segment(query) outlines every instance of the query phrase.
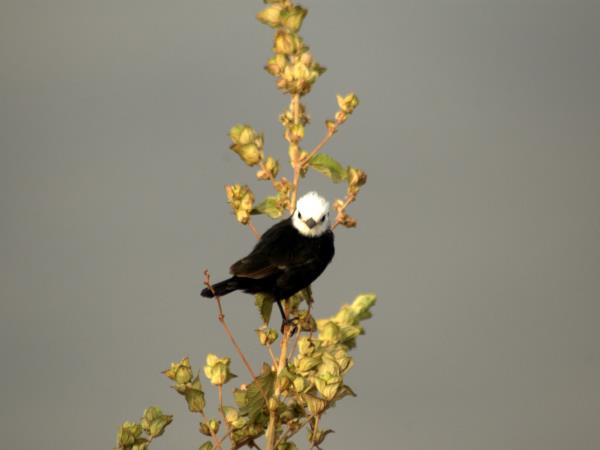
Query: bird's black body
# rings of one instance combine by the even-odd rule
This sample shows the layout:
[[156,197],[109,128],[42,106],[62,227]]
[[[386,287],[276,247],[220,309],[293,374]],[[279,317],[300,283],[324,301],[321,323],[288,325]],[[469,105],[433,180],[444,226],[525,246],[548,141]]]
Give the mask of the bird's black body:
[[[334,256],[334,233],[329,229],[318,236],[312,237],[304,236],[293,226],[292,219],[288,218],[274,225],[264,233],[250,254],[233,264],[230,269],[232,277],[216,284],[212,288],[217,295],[221,296],[236,290],[241,290],[250,294],[263,293],[272,295],[278,303],[310,285],[325,269]],[[206,287],[200,294],[205,297],[213,297],[213,292]]]

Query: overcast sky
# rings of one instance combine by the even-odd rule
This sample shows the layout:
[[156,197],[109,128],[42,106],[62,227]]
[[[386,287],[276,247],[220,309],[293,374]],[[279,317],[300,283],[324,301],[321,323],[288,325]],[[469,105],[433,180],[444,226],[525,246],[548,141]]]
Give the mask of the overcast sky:
[[[350,212],[360,221],[357,230],[336,229],[336,259],[314,286],[317,316],[330,315],[360,292],[377,292],[379,301],[354,354],[356,365],[347,380],[359,397],[342,401],[322,422],[337,431],[326,439],[326,449],[487,450],[597,450],[600,446],[600,6],[597,1],[423,0],[413,1],[312,0],[303,33],[318,60],[329,69],[306,100],[313,122],[305,138],[308,149],[323,136],[323,121],[336,110],[335,93],[357,91],[362,104],[326,149],[340,161],[366,169],[370,180]],[[227,129],[236,122],[248,122],[265,132],[267,152],[285,159],[286,151],[276,117],[287,103],[262,68],[271,51],[271,31],[254,20],[261,1],[149,0],[1,0],[0,5],[0,355],[0,433],[4,449],[112,449],[117,426],[126,419],[137,419],[145,407],[156,403],[176,418],[154,450],[197,448],[202,441],[195,418],[159,371],[186,354],[198,368],[208,351],[235,356],[215,317],[214,305],[199,296],[202,270],[209,267],[215,279],[225,276],[230,263],[250,250],[254,237],[233,220],[222,189],[226,182],[252,183],[260,197],[270,191],[267,183],[259,184],[228,148]],[[256,368],[267,357],[253,335],[259,321],[250,296],[235,293],[224,300],[226,316]],[[316,189],[332,200],[345,190],[315,173],[302,182],[301,191]],[[234,356],[234,372],[243,376],[244,368]],[[271,222],[260,217],[256,227],[265,230]],[[296,440],[304,448],[304,434]]]

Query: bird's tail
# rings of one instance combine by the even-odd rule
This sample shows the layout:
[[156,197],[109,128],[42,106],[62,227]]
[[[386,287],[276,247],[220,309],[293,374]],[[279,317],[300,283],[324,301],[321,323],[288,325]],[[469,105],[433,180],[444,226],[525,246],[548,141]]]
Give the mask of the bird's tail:
[[218,296],[222,296],[227,294],[240,288],[239,279],[234,276],[230,278],[215,284],[212,286],[213,290],[212,291],[208,288],[204,288],[201,292],[201,296],[209,298],[213,298],[215,293]]

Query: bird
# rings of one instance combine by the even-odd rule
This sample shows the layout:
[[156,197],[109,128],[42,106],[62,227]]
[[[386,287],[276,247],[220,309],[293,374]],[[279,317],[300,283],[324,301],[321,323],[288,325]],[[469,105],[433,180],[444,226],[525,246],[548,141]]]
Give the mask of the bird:
[[265,231],[250,253],[230,266],[231,277],[202,290],[201,295],[208,298],[225,295],[237,290],[252,294],[263,293],[271,296],[277,304],[282,317],[282,329],[293,320],[286,317],[281,302],[307,287],[321,275],[333,258],[335,252],[334,245],[334,235],[330,225],[329,210],[329,203],[314,190],[299,198],[294,213],[287,218],[278,222]]

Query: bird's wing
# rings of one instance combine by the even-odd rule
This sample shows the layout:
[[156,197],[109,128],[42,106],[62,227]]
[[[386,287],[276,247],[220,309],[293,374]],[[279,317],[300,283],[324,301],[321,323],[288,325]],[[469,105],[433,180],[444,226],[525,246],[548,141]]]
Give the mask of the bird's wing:
[[292,230],[290,221],[288,219],[278,223],[265,232],[251,253],[247,256],[234,263],[230,268],[230,273],[237,276],[255,279],[261,279],[285,270],[289,265],[294,263],[294,254],[290,250],[290,234]]
[[261,279],[276,273],[282,269],[282,267],[268,260],[268,258],[256,257],[251,254],[247,257],[241,259],[232,265],[230,269],[230,273],[236,276],[255,279]]

